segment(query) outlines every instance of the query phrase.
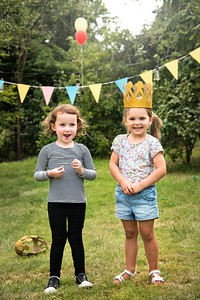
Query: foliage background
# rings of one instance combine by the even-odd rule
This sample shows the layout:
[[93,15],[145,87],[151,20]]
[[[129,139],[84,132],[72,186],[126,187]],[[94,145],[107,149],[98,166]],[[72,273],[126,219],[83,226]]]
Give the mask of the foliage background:
[[[122,115],[122,95],[114,83],[115,80],[126,77],[131,77],[134,82],[140,79],[138,74],[146,70],[158,68],[168,61],[183,57],[179,62],[179,80],[175,80],[165,67],[160,69],[160,80],[154,82],[154,110],[163,120],[162,143],[173,161],[180,157],[189,164],[195,144],[200,135],[200,86],[200,65],[187,54],[198,47],[200,43],[199,29],[200,25],[200,8],[198,0],[164,0],[162,5],[155,13],[155,20],[151,26],[145,26],[139,35],[134,36],[127,30],[122,30],[115,19],[109,17],[108,12],[101,0],[87,1],[39,0],[27,0],[22,2],[18,0],[2,0],[0,4],[0,71],[3,81],[27,84],[34,86],[50,86],[63,87],[69,85],[81,85],[81,58],[80,47],[74,39],[75,30],[74,23],[77,17],[82,16],[86,18],[89,24],[88,33],[89,37],[83,48],[84,76],[84,85],[99,83],[114,82],[102,87],[99,103],[96,103],[89,89],[85,88],[80,90],[75,102],[90,125],[87,136],[79,140],[87,145],[94,156],[105,157],[109,155],[112,140],[117,134],[125,131],[121,123]],[[0,108],[1,112],[0,129],[0,161],[19,160],[37,154],[42,145],[49,141],[41,132],[41,122],[51,108],[62,102],[70,102],[65,90],[59,89],[55,90],[49,106],[45,105],[41,89],[30,88],[23,104],[21,104],[16,86],[4,84],[4,89],[0,94]],[[115,31],[111,29],[115,23]]]

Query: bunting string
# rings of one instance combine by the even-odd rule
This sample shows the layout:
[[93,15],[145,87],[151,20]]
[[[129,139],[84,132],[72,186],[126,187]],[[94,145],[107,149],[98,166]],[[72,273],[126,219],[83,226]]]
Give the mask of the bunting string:
[[0,89],[3,90],[4,84],[13,85],[17,86],[21,103],[23,103],[26,96],[30,88],[41,89],[43,94],[46,105],[48,105],[51,99],[53,93],[55,89],[66,90],[70,100],[71,104],[74,104],[75,99],[79,89],[89,88],[97,104],[99,101],[102,86],[111,84],[115,83],[119,90],[123,93],[125,92],[124,88],[129,79],[132,79],[136,77],[140,76],[145,83],[153,83],[153,78],[154,74],[156,75],[158,71],[166,67],[175,79],[178,80],[178,65],[180,61],[190,55],[193,59],[200,63],[200,46],[198,48],[179,58],[168,62],[162,65],[163,66],[158,66],[154,69],[145,71],[145,72],[132,76],[116,80],[103,83],[99,83],[88,85],[83,85],[83,76],[82,79],[82,85],[78,86],[77,85],[73,86],[56,87],[50,86],[39,86],[16,83],[0,80]]

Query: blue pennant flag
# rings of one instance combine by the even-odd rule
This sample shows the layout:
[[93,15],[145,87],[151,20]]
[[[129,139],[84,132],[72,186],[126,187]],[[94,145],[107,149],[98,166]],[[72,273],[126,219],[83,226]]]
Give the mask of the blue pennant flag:
[[128,80],[128,78],[122,78],[124,79],[116,80],[115,82],[116,84],[123,94],[125,93],[125,86]]
[[73,105],[76,97],[77,92],[79,88],[78,86],[66,86],[66,89],[70,99],[72,105]]
[[3,89],[4,80],[0,80],[0,89]]

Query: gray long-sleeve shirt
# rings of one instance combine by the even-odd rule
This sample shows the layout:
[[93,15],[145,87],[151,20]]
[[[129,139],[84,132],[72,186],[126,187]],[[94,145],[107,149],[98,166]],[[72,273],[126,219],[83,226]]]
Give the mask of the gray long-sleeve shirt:
[[[54,142],[43,147],[40,152],[38,158],[34,174],[34,178],[38,181],[43,181],[50,180],[50,186],[48,195],[47,200],[48,202],[71,203],[85,203],[86,199],[84,189],[84,179],[89,180],[94,180],[96,177],[96,171],[93,162],[92,157],[88,149],[85,145],[79,143],[75,143],[73,148],[64,148],[59,146]],[[63,176],[59,178],[50,178],[47,173],[47,169],[52,169],[63,166],[64,166],[65,172]],[[80,160],[84,168],[84,172],[82,176],[79,176],[75,170],[71,166],[71,164],[74,159]]]

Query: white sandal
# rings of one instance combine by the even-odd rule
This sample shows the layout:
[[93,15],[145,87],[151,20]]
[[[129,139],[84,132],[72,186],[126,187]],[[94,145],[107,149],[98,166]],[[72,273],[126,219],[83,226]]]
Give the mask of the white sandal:
[[164,280],[162,276],[160,276],[161,272],[162,271],[156,270],[154,270],[149,273],[149,277],[151,278],[150,280],[151,284],[155,284],[157,283],[159,284],[162,283],[160,284],[164,283]]
[[[129,271],[128,271],[126,268],[123,272],[115,277],[114,280],[119,280],[119,283],[125,282],[124,281],[127,279],[124,279],[123,275],[126,274],[130,275],[128,276],[131,277],[135,276],[137,272],[136,271],[133,273]],[[118,284],[118,283],[114,283],[114,284]]]

